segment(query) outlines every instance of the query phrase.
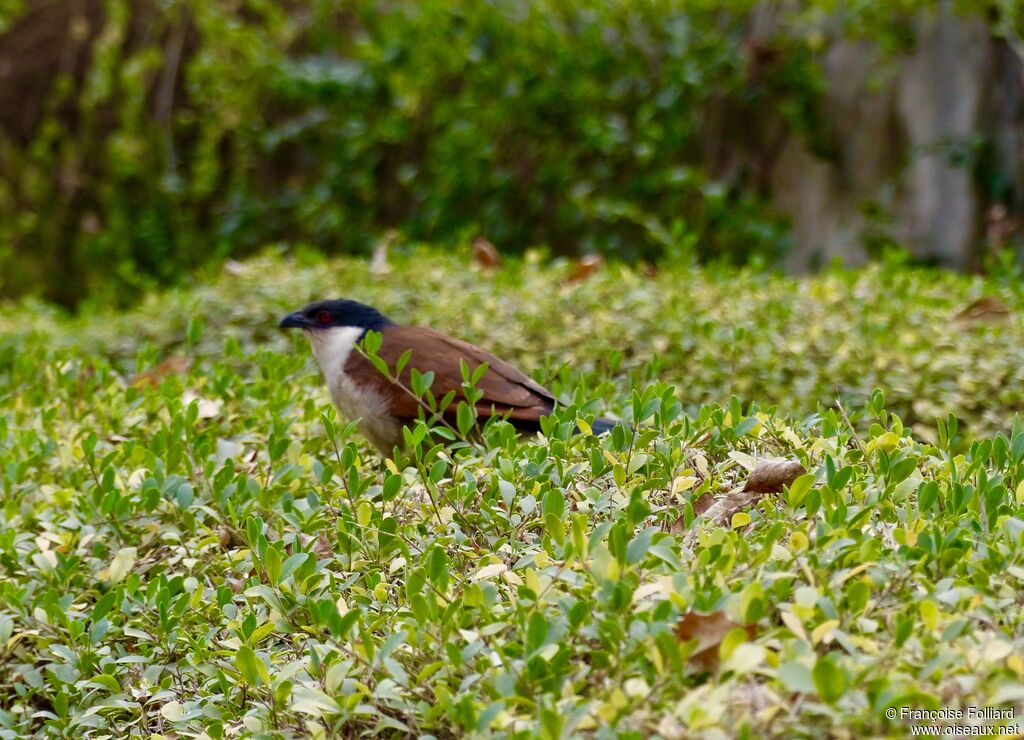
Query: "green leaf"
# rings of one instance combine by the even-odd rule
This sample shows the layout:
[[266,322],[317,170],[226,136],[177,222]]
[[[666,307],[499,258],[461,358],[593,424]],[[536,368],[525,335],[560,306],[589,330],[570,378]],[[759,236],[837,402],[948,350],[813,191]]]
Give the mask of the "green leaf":
[[243,645],[238,650],[235,657],[235,664],[244,680],[251,686],[258,686],[264,684],[269,684],[269,674],[263,662],[249,646]]
[[657,528],[650,527],[643,530],[629,542],[626,551],[626,563],[630,565],[634,565],[640,562],[647,554],[650,548],[654,534],[658,531]]
[[427,567],[427,573],[430,580],[442,593],[447,589],[449,573],[449,563],[447,553],[439,546],[435,545],[431,550],[428,558]]
[[90,616],[90,620],[95,623],[106,616],[114,605],[119,595],[117,591],[110,591],[99,598],[95,604]]
[[801,663],[795,662],[788,662],[780,665],[777,671],[778,678],[791,693],[817,693],[815,680],[811,670]]
[[263,555],[262,562],[267,575],[267,578],[271,584],[275,584],[279,582],[281,578],[282,568],[281,558],[277,548],[272,545],[268,547]]
[[474,387],[478,385],[480,381],[489,370],[489,363],[483,362],[476,367],[473,371],[470,380],[470,385],[474,386]]
[[194,345],[198,343],[204,331],[206,324],[204,320],[198,316],[193,316],[189,321],[187,336],[187,343],[190,345]]
[[543,614],[539,611],[534,611],[530,616],[527,627],[526,644],[527,653],[531,653],[541,647],[546,641],[549,631],[549,625]]
[[310,715],[316,717],[328,717],[338,714],[341,710],[337,702],[325,693],[314,687],[301,685],[296,685],[291,692],[289,708],[293,711],[305,715]]
[[103,673],[92,676],[90,683],[103,687],[107,691],[112,694],[116,694],[121,692],[122,688],[119,682],[114,676]]
[[797,478],[789,487],[787,498],[787,503],[794,509],[799,508],[814,484],[816,479],[816,475],[812,473],[807,473]]
[[316,557],[309,553],[301,552],[293,555],[288,558],[281,567],[278,577],[278,582],[286,580],[312,557]]
[[367,330],[362,339],[362,346],[365,353],[371,357],[376,355],[382,344],[383,338],[380,332],[373,330]]
[[557,488],[551,488],[545,495],[542,502],[542,511],[546,514],[550,514],[559,519],[563,516],[565,508],[565,497],[561,490]]
[[545,530],[549,536],[557,545],[561,546],[565,539],[565,527],[561,520],[551,512],[544,516],[544,522]]
[[190,507],[195,499],[193,487],[188,483],[184,483],[178,487],[175,494],[177,503],[181,508],[186,509]]
[[402,353],[398,359],[395,368],[395,375],[400,376],[411,358],[412,353],[412,349],[408,349]]
[[463,437],[467,436],[472,429],[475,423],[473,410],[467,403],[459,403],[457,407],[457,428]]
[[392,377],[389,369],[384,359],[376,355],[369,355],[368,359],[377,371],[383,376],[388,377]]
[[844,695],[849,686],[848,674],[843,670],[831,653],[818,659],[812,671],[814,686],[819,696],[828,703],[833,703]]

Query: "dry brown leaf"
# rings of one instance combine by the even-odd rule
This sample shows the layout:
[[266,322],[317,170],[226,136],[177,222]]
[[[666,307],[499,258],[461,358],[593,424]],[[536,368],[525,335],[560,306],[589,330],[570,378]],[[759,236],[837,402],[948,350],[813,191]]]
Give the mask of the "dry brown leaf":
[[751,640],[756,636],[755,625],[740,625],[731,620],[722,610],[707,614],[687,612],[676,625],[676,637],[681,643],[696,640],[697,644],[687,660],[703,670],[715,670],[720,660],[719,647],[728,633],[737,628],[743,628]]
[[803,465],[796,461],[764,461],[753,470],[741,490],[735,490],[715,501],[702,512],[708,520],[722,524],[727,524],[731,522],[733,514],[753,504],[768,493],[780,493],[786,485],[790,485],[799,477],[807,472]]
[[240,579],[228,577],[224,582],[233,593],[238,594],[243,592],[246,588],[246,581]]
[[[302,550],[306,551],[310,551],[319,556],[324,558],[333,557],[334,552],[329,539],[322,532],[316,536],[300,532],[296,534]],[[292,555],[297,551],[294,540],[289,540],[285,545],[285,550],[288,555]]]
[[152,370],[140,374],[133,380],[133,386],[138,388],[146,386],[156,387],[162,379],[170,375],[186,374],[193,363],[190,358],[182,356],[171,356],[164,360]]
[[[708,492],[704,492],[696,501],[692,502],[695,517],[698,517],[705,513],[714,503],[714,497]],[[685,516],[680,516],[669,528],[670,533],[678,535],[686,532],[685,521]]]
[[578,282],[586,279],[599,270],[604,265],[604,258],[598,254],[592,254],[583,257],[576,261],[567,282],[572,283]]
[[734,514],[759,500],[764,494],[760,492],[735,491],[715,501],[704,513],[706,519],[721,524],[729,524]]
[[743,491],[753,493],[777,493],[782,491],[785,486],[790,485],[798,478],[807,472],[803,465],[796,461],[788,460],[786,461],[765,461],[759,464],[751,473],[744,484]]
[[220,529],[219,534],[219,542],[222,549],[236,549],[244,546],[245,543],[240,539],[235,530],[225,526]]
[[709,492],[704,492],[697,501],[693,502],[693,508],[695,516],[703,515],[714,503],[714,496]]
[[502,265],[502,259],[496,247],[487,239],[483,237],[477,237],[472,244],[472,251],[473,257],[476,263],[481,266],[488,269],[499,269]]
[[999,299],[991,297],[983,297],[974,301],[955,315],[953,321],[958,327],[963,328],[978,324],[993,323],[1004,320],[1010,315],[1010,309]]
[[312,550],[315,554],[322,558],[329,558],[334,556],[334,552],[330,540],[322,533],[318,535],[318,536]]

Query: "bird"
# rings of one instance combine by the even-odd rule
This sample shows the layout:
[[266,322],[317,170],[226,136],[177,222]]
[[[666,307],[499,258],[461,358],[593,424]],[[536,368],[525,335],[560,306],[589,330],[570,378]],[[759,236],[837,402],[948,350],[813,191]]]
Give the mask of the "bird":
[[[299,329],[305,332],[335,406],[347,418],[358,421],[360,431],[385,456],[404,446],[403,427],[415,424],[424,405],[411,391],[411,370],[434,374],[430,390],[437,400],[454,391],[454,399],[443,412],[444,421],[454,426],[458,404],[467,400],[463,388],[462,360],[472,374],[483,364],[488,365],[475,386],[481,397],[474,403],[479,423],[494,415],[504,417],[520,431],[539,432],[541,417],[552,414],[557,401],[552,393],[512,365],[474,345],[426,327],[397,324],[375,308],[350,299],[333,299],[314,302],[281,318],[279,328]],[[382,341],[375,354],[387,363],[388,374],[383,373],[357,346],[370,331],[379,332]],[[609,432],[617,422],[599,416],[589,427],[597,435]],[[408,351],[408,359],[398,374],[401,357]]]

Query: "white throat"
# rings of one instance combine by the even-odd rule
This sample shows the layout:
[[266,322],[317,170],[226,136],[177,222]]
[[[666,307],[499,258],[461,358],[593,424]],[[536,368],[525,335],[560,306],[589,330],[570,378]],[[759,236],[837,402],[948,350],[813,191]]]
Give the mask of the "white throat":
[[320,367],[333,401],[342,414],[352,420],[361,420],[360,429],[383,454],[391,454],[394,446],[401,443],[401,423],[390,415],[388,400],[372,388],[359,386],[345,373],[345,366],[349,356],[364,330],[358,327],[333,327],[329,329],[319,329],[308,332],[313,352]]
[[332,327],[328,329],[317,329],[308,332],[313,353],[316,358],[326,382],[333,393],[345,373],[345,363],[356,342],[365,330],[358,327]]

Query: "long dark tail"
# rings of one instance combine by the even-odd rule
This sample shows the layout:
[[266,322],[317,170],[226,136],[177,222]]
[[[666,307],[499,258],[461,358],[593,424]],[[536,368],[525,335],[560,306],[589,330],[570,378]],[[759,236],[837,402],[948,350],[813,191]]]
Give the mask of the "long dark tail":
[[601,435],[609,432],[620,422],[601,417],[596,417],[590,424],[592,430],[595,435]]

